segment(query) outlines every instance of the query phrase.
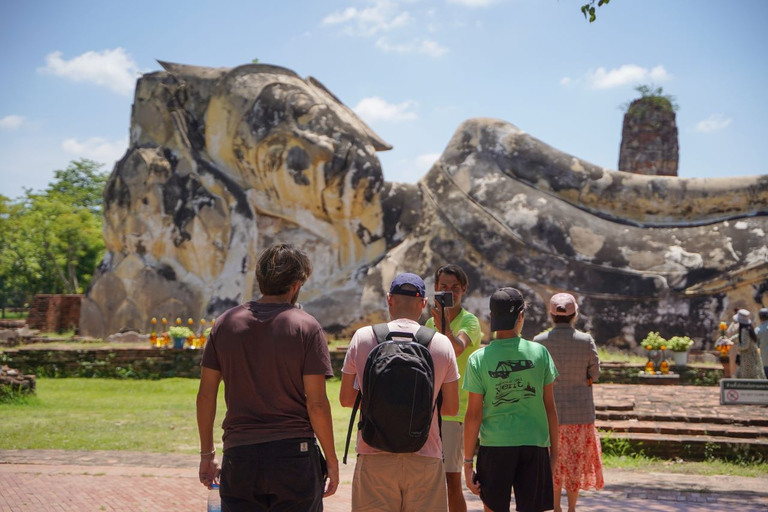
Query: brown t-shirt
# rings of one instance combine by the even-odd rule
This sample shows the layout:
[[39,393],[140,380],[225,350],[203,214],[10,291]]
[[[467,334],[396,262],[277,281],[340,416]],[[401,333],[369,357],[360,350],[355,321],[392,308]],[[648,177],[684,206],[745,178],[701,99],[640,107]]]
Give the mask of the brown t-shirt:
[[314,436],[307,410],[303,375],[318,375],[333,376],[328,347],[324,332],[315,318],[290,304],[268,304],[252,302],[229,309],[217,319],[204,350],[201,365],[221,372],[225,387],[226,415],[222,425],[224,449],[236,446],[257,444],[284,439]]

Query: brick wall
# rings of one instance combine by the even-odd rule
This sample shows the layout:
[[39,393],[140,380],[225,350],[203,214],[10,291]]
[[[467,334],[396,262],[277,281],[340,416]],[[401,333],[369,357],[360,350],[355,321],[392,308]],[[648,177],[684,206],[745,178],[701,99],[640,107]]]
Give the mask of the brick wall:
[[149,379],[177,377],[200,378],[200,361],[203,351],[184,349],[155,349],[148,347],[127,349],[107,348],[99,348],[76,350],[18,349],[8,349],[0,354],[0,363],[17,368],[24,373],[45,377],[88,377]]
[[83,295],[39,294],[34,297],[27,319],[27,324],[30,328],[40,330],[44,332],[55,332],[67,330],[74,327],[76,330],[79,326],[80,308]]
[[[199,378],[202,350],[191,350],[155,349],[149,347],[128,349],[100,348],[77,350],[49,350],[36,348],[8,349],[0,354],[0,364],[6,364],[24,373],[47,377],[93,377],[116,378],[141,378],[145,379],[178,377]],[[690,385],[717,386],[722,376],[722,369],[708,366],[690,365],[683,368],[673,367],[673,371],[680,374],[679,384]],[[602,365],[601,383],[637,384],[639,372],[644,369],[643,365],[623,363],[606,363]],[[345,352],[333,350],[330,355],[335,376],[340,377]]]

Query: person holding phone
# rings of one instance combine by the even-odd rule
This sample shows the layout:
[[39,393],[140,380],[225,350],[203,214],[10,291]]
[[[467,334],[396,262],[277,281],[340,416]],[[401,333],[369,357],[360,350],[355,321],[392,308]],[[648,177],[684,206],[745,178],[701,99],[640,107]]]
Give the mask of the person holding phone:
[[438,268],[435,273],[435,301],[431,307],[431,318],[426,322],[426,326],[437,330],[448,337],[453,347],[461,377],[459,381],[460,399],[459,413],[454,416],[441,415],[443,451],[449,510],[451,512],[466,512],[467,508],[463,493],[461,477],[463,450],[463,423],[468,401],[468,392],[462,388],[467,361],[470,355],[480,347],[482,333],[478,317],[462,308],[462,299],[467,292],[468,278],[462,268],[454,264],[448,264]]

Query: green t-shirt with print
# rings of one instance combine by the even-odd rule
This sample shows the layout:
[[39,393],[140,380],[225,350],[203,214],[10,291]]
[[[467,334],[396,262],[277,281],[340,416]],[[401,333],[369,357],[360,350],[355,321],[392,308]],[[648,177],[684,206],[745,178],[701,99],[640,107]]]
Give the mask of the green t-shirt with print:
[[550,354],[543,345],[517,337],[492,341],[490,345],[475,352],[469,358],[463,388],[470,392],[483,395],[483,415],[480,430],[480,444],[484,446],[532,446],[549,447],[550,443],[547,415],[543,399],[543,388],[554,381],[558,373]]
[[[479,348],[481,343],[482,333],[478,317],[462,308],[456,317],[450,322],[450,328],[456,337],[460,332],[464,332],[470,340],[470,345],[457,358],[457,363],[461,376],[459,382],[459,395],[460,403],[458,415],[453,416],[442,415],[442,421],[452,421],[463,422],[467,407],[468,399],[468,392],[462,388],[466,372],[466,367],[469,356]],[[436,329],[433,318],[430,317],[426,323],[426,327]]]

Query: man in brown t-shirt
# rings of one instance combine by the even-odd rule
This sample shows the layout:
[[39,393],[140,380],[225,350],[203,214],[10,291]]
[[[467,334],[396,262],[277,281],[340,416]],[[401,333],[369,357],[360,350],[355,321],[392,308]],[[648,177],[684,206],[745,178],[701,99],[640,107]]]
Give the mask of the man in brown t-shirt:
[[[295,306],[300,288],[312,272],[311,262],[302,251],[288,244],[272,244],[259,258],[256,275],[263,296],[260,300],[231,308],[218,318],[203,352],[200,387],[197,398],[197,419],[201,445],[200,482],[209,487],[221,478],[222,511],[246,511],[291,510],[313,512],[322,510],[322,497],[333,495],[338,485],[338,461],[335,454],[330,406],[326,392],[325,379],[333,375],[325,334],[316,319]],[[216,461],[213,434],[218,388],[222,379],[225,384],[226,415],[222,425],[224,457],[220,471]],[[315,440],[316,436],[327,459],[328,486],[324,488],[324,464]]]

